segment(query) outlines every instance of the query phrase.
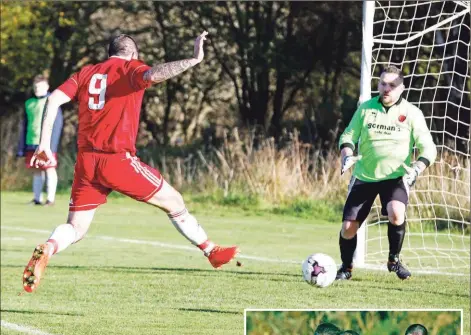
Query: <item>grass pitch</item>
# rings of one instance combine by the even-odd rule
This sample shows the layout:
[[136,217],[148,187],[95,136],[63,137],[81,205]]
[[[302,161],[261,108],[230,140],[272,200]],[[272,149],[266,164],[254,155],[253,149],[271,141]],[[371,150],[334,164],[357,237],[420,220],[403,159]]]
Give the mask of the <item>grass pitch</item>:
[[440,309],[453,308],[464,309],[464,334],[470,334],[469,315],[470,283],[466,276],[415,275],[412,279],[401,283],[393,273],[356,270],[352,281],[336,283],[325,289],[312,288],[303,282],[300,263],[308,255],[315,252],[325,252],[340,261],[337,243],[339,225],[313,218],[309,219],[272,215],[249,215],[245,212],[224,208],[209,208],[199,204],[188,204],[190,209],[214,241],[223,245],[238,244],[242,251],[240,259],[244,266],[238,267],[233,263],[215,271],[203,255],[180,235],[162,212],[150,206],[125,198],[111,198],[108,203],[99,208],[94,221],[85,239],[53,257],[39,288],[35,293],[19,295],[22,290],[21,278],[22,272],[36,244],[45,241],[54,227],[66,221],[68,196],[60,195],[54,208],[47,208],[24,205],[30,194],[1,192],[1,304],[2,334],[18,334],[16,327],[24,332],[50,334],[244,334],[244,308],[271,309],[405,309]]

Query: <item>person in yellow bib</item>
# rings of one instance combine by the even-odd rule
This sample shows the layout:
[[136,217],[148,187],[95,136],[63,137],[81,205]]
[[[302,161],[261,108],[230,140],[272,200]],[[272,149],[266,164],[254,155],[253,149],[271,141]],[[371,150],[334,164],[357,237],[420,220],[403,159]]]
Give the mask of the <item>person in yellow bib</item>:
[[57,165],[57,153],[63,126],[63,117],[62,112],[59,108],[54,124],[51,142],[51,148],[54,155],[54,159],[50,164],[37,168],[31,166],[30,162],[33,155],[40,142],[41,128],[43,113],[49,94],[49,86],[47,78],[42,75],[37,75],[33,81],[34,96],[25,102],[25,110],[24,119],[21,124],[18,148],[17,157],[25,157],[25,166],[33,171],[33,180],[32,184],[33,194],[33,200],[30,202],[36,205],[42,205],[42,193],[45,181],[47,188],[47,197],[44,205],[50,206],[54,204],[58,180],[56,169]]
[[[395,273],[402,280],[409,278],[412,274],[401,262],[399,257],[406,231],[405,215],[409,197],[409,189],[423,171],[436,160],[437,150],[421,110],[401,97],[405,87],[403,83],[404,77],[402,71],[394,66],[388,66],[381,74],[378,86],[379,95],[361,104],[356,111],[348,126],[340,137],[339,146],[341,153],[342,165],[341,174],[354,165],[353,175],[343,213],[343,221],[339,239],[342,264],[337,273],[337,280],[350,279],[352,275],[353,257],[357,243],[357,231],[368,215],[376,197],[380,196],[383,215],[387,215],[389,220],[388,227],[389,255],[387,262],[388,271]],[[411,163],[414,145],[418,149],[419,155],[417,161]],[[354,149],[358,150],[358,155],[354,156]]]

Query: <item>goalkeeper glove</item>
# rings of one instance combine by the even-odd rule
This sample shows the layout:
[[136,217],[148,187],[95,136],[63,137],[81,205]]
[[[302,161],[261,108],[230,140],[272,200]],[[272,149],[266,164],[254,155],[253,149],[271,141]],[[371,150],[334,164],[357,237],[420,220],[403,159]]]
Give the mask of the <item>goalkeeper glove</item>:
[[422,172],[422,171],[419,166],[415,163],[412,164],[412,168],[403,163],[402,165],[406,171],[406,173],[403,177],[404,182],[411,187],[415,184],[418,177]]
[[349,155],[351,156],[345,156],[342,161],[341,174],[342,175],[350,168],[359,160],[361,159],[361,156],[353,156]]

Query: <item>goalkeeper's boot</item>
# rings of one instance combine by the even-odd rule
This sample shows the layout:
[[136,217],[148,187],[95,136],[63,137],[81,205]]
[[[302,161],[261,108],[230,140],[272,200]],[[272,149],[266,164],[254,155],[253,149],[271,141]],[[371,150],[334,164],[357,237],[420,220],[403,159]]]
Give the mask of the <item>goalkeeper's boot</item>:
[[211,251],[208,256],[208,259],[211,264],[214,268],[219,268],[223,265],[230,262],[232,260],[233,260],[240,251],[238,247],[236,246],[228,247],[224,247],[218,246],[216,245]]
[[397,256],[392,257],[394,258],[389,258],[387,265],[389,272],[395,272],[399,279],[403,280],[407,279],[411,276],[411,272],[403,265]]
[[29,262],[25,268],[23,274],[23,287],[26,292],[30,293],[36,290],[39,285],[41,278],[44,274],[47,265],[50,257],[49,254],[51,246],[48,243],[38,245],[35,249],[32,256]]
[[338,271],[337,270],[336,280],[348,280],[352,278],[352,266],[348,267],[343,264],[342,264]]

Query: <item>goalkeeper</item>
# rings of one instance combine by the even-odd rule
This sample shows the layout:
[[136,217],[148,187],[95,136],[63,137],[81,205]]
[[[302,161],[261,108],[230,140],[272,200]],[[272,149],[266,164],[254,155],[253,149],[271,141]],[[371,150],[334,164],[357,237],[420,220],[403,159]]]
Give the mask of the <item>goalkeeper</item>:
[[[342,264],[337,273],[336,280],[343,280],[352,278],[353,256],[357,243],[357,231],[362,223],[367,217],[377,195],[379,194],[382,206],[381,214],[389,216],[388,229],[389,253],[387,267],[390,272],[395,272],[398,277],[403,280],[410,277],[411,273],[401,262],[399,256],[406,231],[405,216],[410,187],[414,185],[417,178],[435,160],[437,153],[436,148],[422,112],[401,96],[404,90],[403,73],[397,67],[389,66],[382,72],[378,86],[379,95],[361,104],[356,111],[350,123],[341,136],[339,145],[342,159],[342,174],[356,162],[343,213],[343,222],[339,240]],[[414,145],[419,149],[419,159],[411,165],[411,156]],[[353,156],[354,149],[358,144],[358,156]]]

